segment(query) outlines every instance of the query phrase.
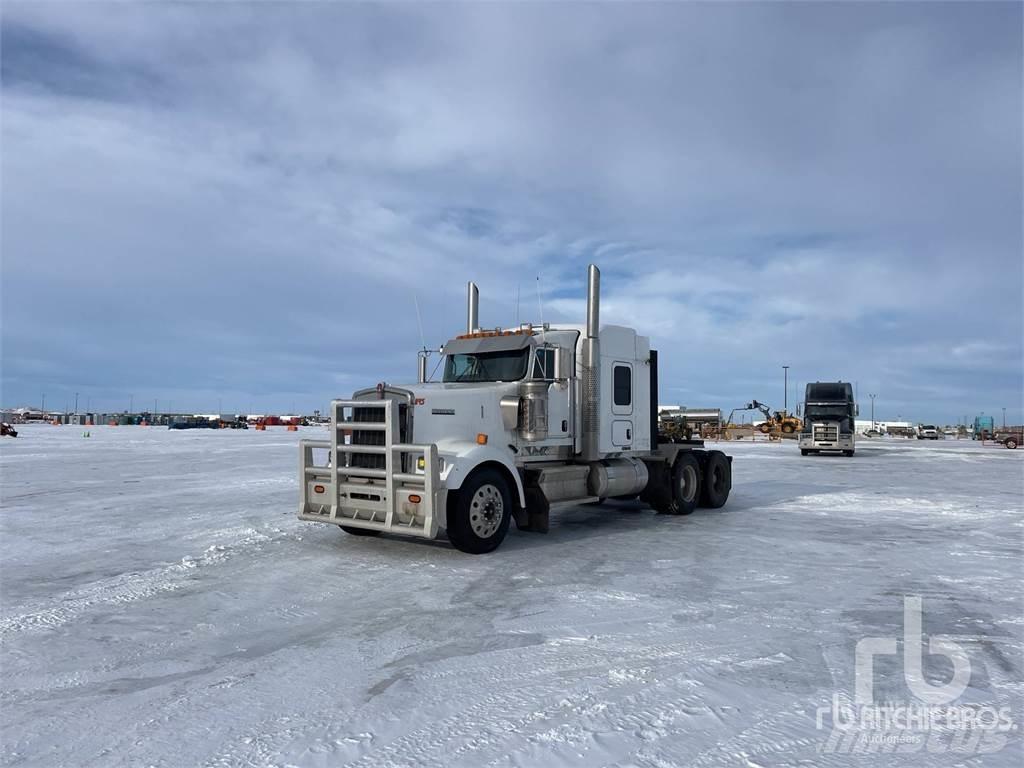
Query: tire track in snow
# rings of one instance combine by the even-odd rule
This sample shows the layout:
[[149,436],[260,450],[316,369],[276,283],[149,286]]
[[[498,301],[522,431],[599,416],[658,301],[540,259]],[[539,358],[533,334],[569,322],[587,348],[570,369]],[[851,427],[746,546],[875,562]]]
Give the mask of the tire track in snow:
[[[712,648],[683,643],[646,648],[642,646],[593,649],[585,652],[576,643],[553,647],[552,653],[507,651],[513,658],[496,663],[493,653],[471,665],[433,675],[419,675],[407,681],[411,685],[425,684],[432,696],[420,709],[447,708],[460,696],[468,696],[467,706],[438,720],[421,722],[418,727],[384,743],[347,764],[345,768],[392,768],[397,765],[494,766],[509,755],[508,742],[528,738],[527,749],[545,745],[572,744],[570,731],[581,716],[597,716],[616,701],[616,692],[646,685],[651,668],[678,670],[671,679],[689,680],[695,672],[708,673],[739,661],[733,657],[706,658]],[[619,705],[621,722],[640,731],[674,715],[679,701],[659,707],[651,703],[645,715],[630,716],[628,703]],[[695,710],[707,709],[691,691],[687,703]],[[486,687],[466,690],[465,680],[486,680]],[[593,738],[592,730],[579,731],[582,739]],[[474,695],[498,687],[503,690],[482,696]],[[621,659],[629,659],[629,666],[622,667]],[[612,724],[603,730],[616,730]]]
[[[507,729],[513,715],[519,728],[527,728],[531,722],[548,722],[561,712],[585,708],[593,704],[593,689],[567,692],[583,679],[596,686],[601,679],[610,689],[636,682],[627,676],[607,678],[608,667],[623,655],[644,663],[662,654],[678,660],[688,655],[685,643],[644,649],[596,648],[582,654],[580,642],[556,643],[547,648],[535,645],[525,656],[522,649],[509,649],[468,657],[459,657],[454,668],[432,673],[419,672],[405,681],[429,693],[418,709],[429,712],[449,710],[453,701],[468,699],[458,712],[436,720],[418,719],[418,727],[381,743],[362,713],[354,718],[339,712],[292,712],[289,717],[265,720],[203,764],[222,768],[280,763],[282,751],[290,745],[303,744],[304,748],[339,752],[359,745],[369,750],[344,765],[365,768],[419,764],[452,765],[457,758],[470,765],[483,765],[482,749],[503,744],[516,733]],[[486,680],[486,686],[466,689],[466,679]],[[537,700],[553,699],[552,703],[537,712]],[[465,742],[466,731],[475,731],[475,738]],[[342,757],[339,753],[330,764],[340,764]],[[503,691],[479,695],[499,686]]]
[[197,570],[225,562],[241,552],[259,548],[270,542],[295,537],[277,528],[269,528],[267,533],[250,527],[214,532],[218,538],[232,538],[233,544],[212,544],[198,557],[186,556],[178,563],[138,573],[121,574],[69,592],[21,612],[0,618],[0,638],[27,632],[52,630],[74,620],[96,606],[128,604],[162,594],[176,591],[190,586]]

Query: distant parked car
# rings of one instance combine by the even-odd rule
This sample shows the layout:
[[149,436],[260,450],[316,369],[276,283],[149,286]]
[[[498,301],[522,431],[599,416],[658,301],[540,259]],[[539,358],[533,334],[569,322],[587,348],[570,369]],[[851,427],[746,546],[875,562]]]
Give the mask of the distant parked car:
[[881,437],[883,433],[879,429],[869,428],[862,433],[866,437]]
[[927,439],[936,440],[940,438],[940,433],[934,425],[920,425],[917,432],[917,437],[919,440],[923,440]]

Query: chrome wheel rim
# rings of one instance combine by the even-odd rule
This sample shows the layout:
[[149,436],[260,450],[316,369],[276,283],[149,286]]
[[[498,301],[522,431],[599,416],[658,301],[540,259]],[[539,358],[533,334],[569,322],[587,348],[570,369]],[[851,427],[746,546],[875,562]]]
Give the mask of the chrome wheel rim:
[[502,495],[496,486],[489,484],[485,484],[478,488],[472,498],[469,511],[471,528],[476,536],[486,539],[493,535],[498,529],[503,518],[504,508]]

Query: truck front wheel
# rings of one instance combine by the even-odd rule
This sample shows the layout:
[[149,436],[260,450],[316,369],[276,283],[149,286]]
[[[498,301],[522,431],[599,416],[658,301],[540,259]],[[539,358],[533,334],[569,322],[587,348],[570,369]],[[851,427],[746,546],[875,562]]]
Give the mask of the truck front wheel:
[[506,481],[500,473],[491,469],[484,469],[471,474],[455,494],[448,507],[447,535],[452,545],[461,551],[472,554],[482,554],[492,551],[498,547],[506,536],[512,516],[512,498]]

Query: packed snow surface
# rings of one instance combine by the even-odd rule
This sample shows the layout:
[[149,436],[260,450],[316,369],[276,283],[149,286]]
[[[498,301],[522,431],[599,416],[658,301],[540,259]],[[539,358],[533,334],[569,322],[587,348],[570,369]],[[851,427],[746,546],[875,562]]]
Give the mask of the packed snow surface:
[[[2,760],[10,766],[528,766],[1021,765],[1021,556],[1024,453],[962,441],[861,440],[856,457],[801,457],[793,442],[720,445],[734,457],[734,488],[728,506],[683,517],[659,516],[633,502],[558,511],[548,535],[512,531],[498,552],[474,558],[442,542],[352,537],[333,527],[297,521],[297,439],[324,431],[180,431],[140,427],[74,427],[30,426],[2,444],[2,552],[0,634],[2,645]],[[863,637],[903,637],[903,598],[922,597],[924,635],[953,635],[969,655],[972,677],[961,702],[1011,708],[1016,727],[999,750],[861,755],[829,751],[815,712],[854,691],[854,648]],[[876,660],[875,697],[905,702],[910,698],[899,656]],[[940,658],[925,670],[938,685],[951,674]]]

